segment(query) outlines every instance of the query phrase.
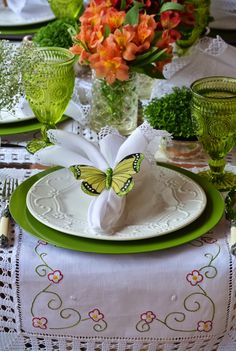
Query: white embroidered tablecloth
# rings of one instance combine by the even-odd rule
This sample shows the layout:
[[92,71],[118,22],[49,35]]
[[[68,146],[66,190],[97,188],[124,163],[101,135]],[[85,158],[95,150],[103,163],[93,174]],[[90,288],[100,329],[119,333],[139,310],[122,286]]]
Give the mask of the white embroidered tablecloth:
[[[233,351],[236,347],[236,286],[235,275],[236,261],[230,254],[228,244],[229,224],[223,219],[214,229],[200,238],[182,246],[162,251],[125,255],[106,255],[86,253],[59,248],[41,241],[30,235],[13,223],[11,232],[16,241],[11,249],[0,251],[1,298],[0,350],[61,350],[149,350],[180,350],[211,351],[216,350],[217,345],[224,345],[221,350]],[[1,181],[8,173],[21,179],[31,175],[33,171],[1,169],[0,174]]]

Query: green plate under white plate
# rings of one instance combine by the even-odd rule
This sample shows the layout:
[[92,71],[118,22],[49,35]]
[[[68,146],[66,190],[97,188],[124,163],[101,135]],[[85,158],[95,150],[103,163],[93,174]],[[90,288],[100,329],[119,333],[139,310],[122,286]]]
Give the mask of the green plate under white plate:
[[[19,122],[13,123],[8,123],[0,124],[0,136],[4,136],[9,135],[19,134],[23,133],[36,131],[40,129],[42,125],[41,124],[36,118],[26,121]],[[64,121],[69,118],[68,116],[64,115],[60,121],[59,123]]]
[[216,225],[222,217],[224,212],[224,201],[220,193],[214,187],[199,176],[193,173],[171,165],[160,163],[161,166],[168,167],[184,174],[194,180],[202,187],[206,194],[207,200],[207,204],[204,212],[198,219],[189,225],[179,230],[169,234],[148,239],[140,240],[118,242],[114,241],[99,240],[77,237],[63,233],[48,227],[35,219],[29,212],[26,206],[26,200],[27,192],[35,182],[51,172],[55,171],[58,167],[49,169],[31,177],[25,181],[16,189],[11,198],[10,203],[10,212],[15,221],[24,229],[38,238],[46,241],[57,246],[74,250],[86,252],[113,254],[139,253],[159,250],[174,247],[188,242],[197,238],[206,233]]

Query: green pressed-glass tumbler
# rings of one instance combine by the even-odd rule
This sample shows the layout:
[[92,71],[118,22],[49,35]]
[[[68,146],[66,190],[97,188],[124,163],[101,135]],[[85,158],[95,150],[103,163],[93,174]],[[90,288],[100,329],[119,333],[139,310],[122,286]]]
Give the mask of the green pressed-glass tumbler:
[[236,175],[225,170],[226,161],[225,157],[232,149],[236,142],[236,78],[219,76],[213,76],[200,79],[192,83],[191,87],[192,95],[192,100],[191,107],[193,123],[195,127],[197,137],[202,144],[204,149],[209,157],[208,164],[210,169],[199,173],[216,186],[217,190],[224,191],[229,190],[236,186]]
[[41,133],[42,139],[35,139],[29,142],[27,146],[29,152],[33,153],[49,144],[47,136],[47,130],[55,128],[56,124],[60,121],[67,106],[71,98],[73,91],[75,79],[74,66],[74,55],[68,50],[63,48],[49,47],[37,48],[40,59],[33,68],[28,72],[24,72],[23,76],[26,98],[35,116],[42,123]]
[[53,12],[57,18],[73,18],[75,19],[79,17],[83,10],[83,0],[48,0],[50,6]]

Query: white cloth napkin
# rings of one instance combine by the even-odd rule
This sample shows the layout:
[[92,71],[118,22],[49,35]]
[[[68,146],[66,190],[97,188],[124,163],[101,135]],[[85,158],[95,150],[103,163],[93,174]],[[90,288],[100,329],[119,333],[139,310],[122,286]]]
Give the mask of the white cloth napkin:
[[7,0],[9,9],[13,11],[15,13],[19,13],[21,12],[23,8],[27,6],[27,3],[31,5],[39,4],[41,3],[45,3],[48,1],[44,0]]
[[[113,132],[107,134],[99,140],[98,145],[93,144],[81,136],[58,130],[49,130],[48,135],[50,140],[54,145],[41,150],[36,153],[36,157],[40,163],[48,165],[60,165],[65,167],[69,167],[73,165],[84,165],[93,166],[105,172],[110,167],[113,169],[122,159],[131,154],[138,153],[145,153],[148,157],[148,147],[154,137],[160,142],[162,136],[169,136],[169,132],[153,130],[146,121],[143,125],[138,128],[126,139],[113,130]],[[115,232],[117,225],[121,226],[123,224],[119,221],[126,205],[126,196],[119,196],[111,189],[102,191],[100,195],[93,198],[88,209],[88,225],[96,232],[111,234]],[[135,191],[136,185],[145,182],[145,186],[152,186],[149,179],[151,163],[147,157],[142,163],[140,172],[134,176],[135,182],[134,188],[131,192]],[[147,184],[144,179],[148,179]],[[145,194],[149,192],[144,191]]]
[[210,11],[211,15],[214,18],[213,22],[210,22],[210,27],[214,28],[225,29],[236,29],[236,1],[234,0],[213,0],[215,1],[211,1]]
[[205,37],[196,45],[188,55],[173,60],[172,63],[166,65],[164,71],[165,80],[155,80],[152,91],[151,98],[160,97],[170,92],[171,88],[175,86],[181,87],[185,86],[189,87],[193,81],[206,76],[229,76],[236,77],[236,63],[235,59],[236,55],[236,47],[227,44],[221,37],[217,36],[216,38]]

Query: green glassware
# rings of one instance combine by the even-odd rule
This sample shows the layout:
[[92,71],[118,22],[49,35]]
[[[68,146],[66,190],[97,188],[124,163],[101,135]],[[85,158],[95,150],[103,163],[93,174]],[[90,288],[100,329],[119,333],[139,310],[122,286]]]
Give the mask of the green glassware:
[[210,168],[208,171],[201,172],[200,174],[205,177],[216,186],[217,190],[224,191],[229,190],[236,186],[236,175],[230,172],[224,170],[226,162],[225,157],[232,149],[236,142],[236,78],[230,77],[215,76],[199,79],[191,84],[192,98],[191,109],[193,122],[198,138],[209,157],[208,163]]
[[51,9],[57,18],[74,18],[74,19],[78,18],[81,13],[82,13],[83,7],[83,0],[48,0]]
[[75,79],[74,68],[74,55],[68,50],[63,48],[47,47],[35,49],[39,51],[38,52],[41,61],[36,63],[34,69],[29,71],[31,73],[24,72],[23,76],[26,98],[36,117],[42,124],[41,132],[42,138],[41,140],[35,139],[28,143],[27,148],[29,152],[34,153],[38,150],[48,145],[49,141],[47,137],[47,130],[50,129],[55,128],[56,123],[58,123],[63,115],[71,98],[73,91]]

